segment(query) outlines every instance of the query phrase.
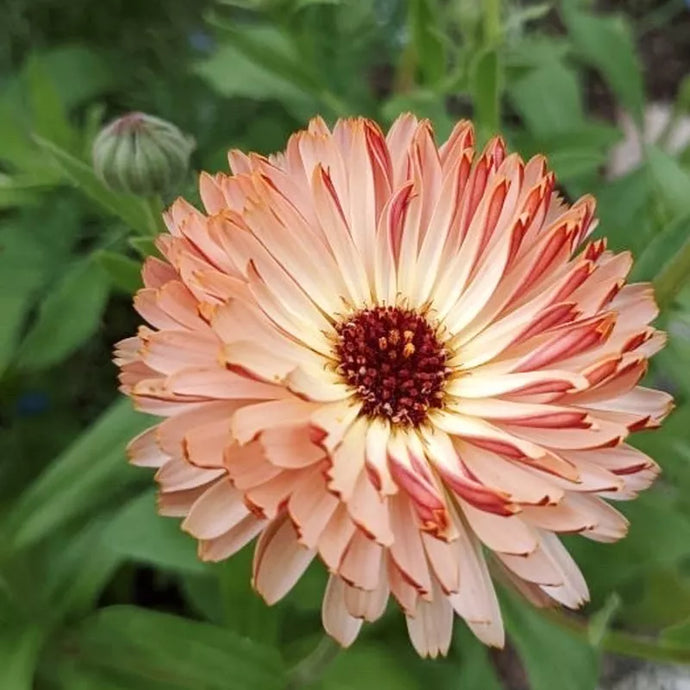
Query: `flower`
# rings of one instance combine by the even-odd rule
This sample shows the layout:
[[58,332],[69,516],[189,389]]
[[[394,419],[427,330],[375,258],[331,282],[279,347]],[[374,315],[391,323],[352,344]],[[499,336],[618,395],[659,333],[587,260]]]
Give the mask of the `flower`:
[[162,119],[139,112],[133,112],[116,119],[103,128],[94,141],[92,154],[95,171],[108,187],[114,191],[146,196],[166,193],[178,186],[187,173],[190,156],[195,144],[193,139],[185,135],[174,125]]
[[339,120],[331,131],[319,117],[289,140],[285,152],[267,157],[230,152],[231,174],[201,175],[200,188],[205,214],[178,199],[165,216],[169,232],[157,240],[165,260],[147,259],[135,307],[150,325],[117,346],[122,388],[141,410],[167,418],[132,441],[129,450],[134,464],[157,468],[161,514],[184,517],[183,528],[198,539],[201,559],[226,559],[256,537],[252,584],[270,605],[286,595],[316,556],[330,572],[321,610],[325,630],[345,647],[353,642],[363,622],[380,618],[391,594],[405,614],[412,643],[420,654],[434,657],[448,651],[455,612],[488,645],[503,646],[505,632],[488,564],[536,603],[557,602],[574,609],[588,599],[587,585],[557,533],[576,533],[605,543],[625,535],[627,520],[606,501],[630,499],[652,482],[659,469],[649,457],[624,442],[631,431],[657,427],[673,405],[668,394],[638,386],[650,356],[664,345],[664,335],[648,324],[658,313],[649,284],[624,285],[631,254],[607,251],[603,239],[584,242],[595,226],[595,201],[588,195],[569,205],[554,191],[555,180],[541,155],[524,162],[496,137],[477,155],[471,123],[459,122],[444,145],[437,147],[430,122],[403,114],[386,135],[367,119]]

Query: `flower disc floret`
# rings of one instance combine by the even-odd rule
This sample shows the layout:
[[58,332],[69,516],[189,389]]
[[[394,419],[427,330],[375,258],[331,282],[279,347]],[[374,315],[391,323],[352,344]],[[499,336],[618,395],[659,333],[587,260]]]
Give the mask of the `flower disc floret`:
[[429,409],[443,407],[444,385],[450,371],[446,364],[447,354],[435,330],[424,316],[414,310],[391,306],[378,306],[360,311],[336,325],[337,341],[335,349],[338,360],[337,371],[362,401],[362,414],[372,417],[381,417],[396,425],[418,426],[426,420]]

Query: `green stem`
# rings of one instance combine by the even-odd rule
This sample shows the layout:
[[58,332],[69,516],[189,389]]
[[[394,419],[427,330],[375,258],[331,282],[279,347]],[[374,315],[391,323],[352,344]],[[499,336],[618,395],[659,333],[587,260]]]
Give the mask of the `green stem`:
[[166,230],[162,219],[162,215],[164,208],[162,200],[159,196],[154,196],[146,199],[149,231],[150,236],[155,237]]
[[341,648],[333,639],[325,634],[317,646],[305,657],[300,661],[290,670],[289,675],[288,690],[297,690],[306,687],[320,679],[323,673],[326,668],[340,652]]
[[[674,663],[690,663],[690,649],[664,646],[652,638],[638,636],[619,630],[608,630],[604,635],[601,642],[602,648],[609,652],[657,662]],[[588,626],[586,620],[578,619],[555,610],[546,610],[543,614],[556,624],[571,631],[580,637],[588,639]]]
[[485,46],[494,46],[499,43],[501,36],[501,0],[482,0],[483,10],[483,24],[484,42]]
[[[680,250],[662,270],[657,276],[654,281],[656,298],[660,307],[665,307],[669,305],[687,282],[690,277],[690,239],[685,242]],[[688,218],[688,224],[690,227],[690,218]]]

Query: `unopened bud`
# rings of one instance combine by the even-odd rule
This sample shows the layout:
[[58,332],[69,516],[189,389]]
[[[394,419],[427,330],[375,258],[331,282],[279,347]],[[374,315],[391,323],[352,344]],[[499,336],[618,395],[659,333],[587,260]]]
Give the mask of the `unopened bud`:
[[185,135],[174,125],[159,118],[136,112],[121,117],[108,124],[95,139],[93,147],[93,162],[96,173],[112,191],[124,192],[144,196],[163,194],[172,190],[181,183],[188,169],[190,155],[194,147],[193,139]]

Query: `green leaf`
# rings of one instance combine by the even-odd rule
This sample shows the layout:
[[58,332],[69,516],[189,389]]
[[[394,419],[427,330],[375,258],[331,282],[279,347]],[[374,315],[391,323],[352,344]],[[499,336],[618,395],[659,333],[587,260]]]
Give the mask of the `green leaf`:
[[19,366],[34,370],[40,370],[59,362],[77,350],[98,328],[108,295],[108,279],[102,269],[89,258],[74,265],[42,303],[36,319],[19,348],[18,361]]
[[24,324],[37,292],[51,268],[50,263],[56,259],[54,251],[49,255],[45,245],[36,234],[28,231],[27,225],[30,220],[24,222],[18,217],[0,224],[0,324],[0,376],[10,363],[14,356]]
[[443,40],[444,32],[440,24],[440,10],[436,0],[408,0],[408,20],[417,63],[423,78],[423,83],[428,86],[434,86],[442,80],[446,71],[446,61],[445,48]]
[[0,224],[0,294],[15,295],[36,291],[41,284],[45,273],[49,271],[50,257],[46,256],[45,249],[42,242],[36,237],[35,233],[28,232],[26,225],[17,219]]
[[147,426],[148,419],[132,409],[130,401],[122,399],[112,404],[87,431],[75,440],[73,444],[60,454],[19,498],[7,518],[7,533],[12,535],[13,545],[18,548],[30,546],[60,527],[70,520],[85,513],[95,505],[100,505],[108,498],[126,489],[138,476],[137,471],[128,465],[125,458],[124,446],[131,438]]
[[132,237],[128,239],[129,245],[139,253],[143,258],[147,258],[149,256],[157,256],[159,253],[155,245],[154,239],[149,237]]
[[253,63],[260,66],[268,72],[289,82],[297,85],[308,92],[318,91],[322,86],[315,75],[312,67],[303,63],[295,40],[288,34],[270,24],[248,25],[241,26],[224,24],[222,28],[234,46]]
[[162,568],[191,573],[206,573],[209,567],[200,561],[196,554],[196,542],[193,538],[181,531],[179,521],[157,515],[155,491],[151,490],[135,498],[124,506],[112,520],[106,530],[104,538],[112,551],[121,556],[145,563],[153,564]]
[[80,666],[98,672],[105,680],[119,680],[127,690],[225,690],[232,688],[244,690],[284,690],[286,680],[278,650],[258,644],[219,627],[132,606],[117,606],[99,611],[89,619],[74,633],[67,636],[63,654],[75,658]]
[[121,556],[110,548],[107,536],[110,514],[94,519],[90,519],[80,531],[70,534],[70,538],[46,542],[41,547],[39,552],[45,567],[45,574],[42,585],[45,592],[45,600],[50,602],[49,615],[56,621],[60,621],[67,616],[74,618],[85,616],[94,608],[103,590],[123,560]]
[[595,690],[599,673],[600,655],[595,649],[572,633],[551,622],[529,603],[517,599],[515,594],[502,598],[502,608],[509,635],[517,650],[526,668],[531,690]]
[[416,690],[419,686],[416,679],[409,674],[405,668],[391,651],[381,644],[361,644],[339,654],[336,658],[327,668],[320,683],[307,686],[309,688],[319,688],[323,690]]
[[68,121],[66,107],[54,83],[48,74],[41,59],[34,55],[29,58],[26,67],[26,76],[28,83],[28,92],[32,116],[32,130],[38,135],[68,150],[73,150],[76,140],[76,133]]
[[39,200],[39,191],[31,186],[24,184],[19,176],[11,176],[0,173],[0,209],[10,208],[36,204]]
[[337,5],[341,4],[344,0],[295,0],[294,10],[300,10],[310,6],[317,5]]
[[516,6],[511,8],[509,13],[505,20],[505,29],[506,33],[515,32],[521,32],[527,29],[526,25],[530,22],[539,20],[546,16],[553,9],[553,2],[541,2],[529,6],[523,7]]
[[32,690],[34,686],[34,674],[38,656],[44,637],[44,631],[35,626],[24,627],[16,623],[7,624],[4,620],[0,628],[0,686],[5,690]]
[[21,101],[21,93],[18,97],[8,87],[0,94],[0,141],[4,142],[0,154],[0,158],[5,161],[9,161],[13,166],[22,169],[32,168],[38,165],[35,146],[31,142],[27,125],[28,116]]
[[[654,363],[661,372],[668,371],[673,373],[674,391],[685,400],[690,400],[690,311],[686,309],[680,311],[672,310],[666,325],[669,338],[667,347],[655,356]],[[682,466],[687,472],[688,481],[686,485],[690,490],[690,461],[686,461]],[[676,410],[669,423],[682,414],[681,410]],[[690,450],[690,444],[683,443],[683,447]],[[664,429],[664,435],[667,435],[667,424]],[[681,439],[686,434],[683,429]],[[690,460],[690,452],[687,456]]]
[[541,138],[576,129],[583,124],[584,116],[579,83],[575,72],[559,61],[552,61],[539,66],[513,82],[508,91],[512,104],[524,120],[525,124],[534,135]]
[[690,174],[684,170],[676,160],[656,146],[650,145],[647,150],[648,168],[659,197],[671,217],[682,215],[690,212]]
[[474,117],[480,131],[480,140],[485,141],[494,133],[498,131],[500,114],[499,106],[500,90],[499,79],[500,75],[498,55],[496,49],[487,49],[478,54],[472,66],[470,82],[474,109]]
[[632,114],[638,122],[642,122],[644,102],[644,89],[641,66],[636,54],[634,42],[629,24],[621,17],[604,17],[580,11],[576,8],[575,3],[570,0],[562,4],[562,15],[577,54],[588,64],[599,71],[623,104]]
[[599,189],[597,197],[600,222],[600,234],[607,237],[612,249],[618,250],[631,249],[636,255],[640,255],[653,235],[650,217],[651,197],[654,190],[647,169],[637,169],[627,175],[607,183]]
[[141,263],[115,252],[100,250],[95,255],[95,259],[108,275],[113,286],[119,290],[127,294],[132,294],[142,287],[141,268]]
[[187,574],[180,577],[180,582],[185,599],[193,611],[206,620],[219,625],[224,625],[223,607],[217,574],[222,564],[216,567],[211,567],[204,575],[192,574]]
[[315,97],[322,88],[304,67],[292,44],[276,29],[270,26],[246,27],[242,30],[223,26],[229,40],[221,44],[208,59],[196,64],[192,69],[214,89],[223,96],[239,96],[260,100],[279,100],[296,116],[303,119],[311,116],[318,107],[318,102]]
[[40,54],[40,59],[46,74],[54,85],[59,85],[59,94],[67,109],[71,109],[87,103],[109,91],[115,84],[114,68],[100,55],[90,48],[80,44],[73,45],[63,45]]
[[690,616],[687,620],[668,627],[662,631],[661,636],[662,644],[667,647],[686,649],[690,649]]
[[644,578],[637,578],[621,587],[621,594],[625,599],[619,614],[620,623],[628,628],[638,630],[655,630],[676,624],[684,620],[690,611],[690,579],[682,572],[683,566],[681,562],[677,567],[659,568],[645,573]]
[[527,34],[517,41],[506,46],[503,54],[505,63],[508,68],[516,71],[527,67],[534,68],[553,62],[561,62],[566,56],[569,50],[569,43],[561,37],[544,36],[537,34]]
[[40,137],[36,137],[36,141],[47,154],[52,158],[62,171],[67,180],[79,187],[87,196],[100,205],[110,213],[122,219],[129,227],[138,231],[143,234],[149,234],[152,230],[148,206],[145,200],[135,196],[116,193],[108,189],[98,178],[92,168],[55,143]]
[[671,263],[681,250],[684,245],[690,238],[690,213],[673,221],[661,232],[656,235],[639,256],[633,268],[631,279],[635,281],[644,280],[651,280],[661,273]]
[[4,371],[14,355],[15,349],[19,339],[20,332],[31,304],[31,294],[25,290],[16,294],[6,294],[0,293],[0,320],[2,324],[0,331],[0,377]]
[[562,181],[588,174],[597,171],[606,160],[606,151],[589,145],[580,144],[580,146],[572,148],[561,148],[550,152],[549,159],[549,165],[555,171],[557,178]]
[[281,603],[278,607],[269,608],[257,593],[251,587],[252,562],[254,547],[250,545],[231,558],[218,566],[218,582],[222,601],[225,624],[239,634],[265,643],[274,643],[278,637],[280,617],[285,603]]
[[283,102],[293,114],[300,116],[315,108],[315,102],[311,96],[301,88],[255,64],[230,44],[220,46],[209,59],[196,65],[194,71],[220,94],[227,97],[240,96],[257,100],[269,100],[276,99]]

